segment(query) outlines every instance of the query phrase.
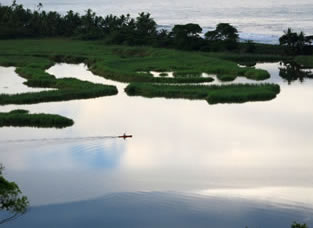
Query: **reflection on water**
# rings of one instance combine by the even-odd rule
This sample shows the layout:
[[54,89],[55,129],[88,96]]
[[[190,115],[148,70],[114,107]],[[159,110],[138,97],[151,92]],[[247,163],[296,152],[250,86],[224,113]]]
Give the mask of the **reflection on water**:
[[27,214],[19,220],[4,227],[45,227],[49,228],[56,227],[75,227],[80,228],[91,227],[132,227],[137,228],[148,227],[157,228],[161,227],[168,228],[176,227],[191,228],[201,228],[214,227],[218,228],[233,227],[284,227],[288,228],[295,220],[312,224],[312,214],[303,209],[282,209],[278,206],[261,203],[257,203],[249,200],[218,197],[205,197],[196,195],[173,193],[149,192],[139,192],[135,193],[117,193],[109,194],[103,197],[92,200],[64,204],[35,207]]
[[199,194],[212,197],[220,197],[230,199],[236,198],[239,199],[247,199],[256,202],[256,201],[269,204],[278,206],[281,208],[287,208],[291,209],[296,208],[302,208],[308,210],[308,212],[312,211],[313,199],[313,188],[309,187],[281,187],[277,186],[275,187],[269,187],[247,188],[230,188],[218,189],[214,189],[202,190],[195,193]]
[[[182,206],[185,201],[176,192],[167,196],[179,203],[173,204],[166,198],[156,205],[154,213],[160,213],[170,203],[167,216],[173,220],[163,220],[169,224],[181,224],[176,222],[203,218],[203,227],[208,227],[213,221],[226,227],[224,216],[232,213],[222,213],[232,205],[235,212],[244,211],[246,221],[254,221],[258,224],[268,221],[263,227],[275,227],[275,218],[271,202],[277,202],[277,217],[284,226],[290,225],[293,220],[303,221],[311,211],[307,209],[303,212],[302,208],[313,208],[310,191],[313,187],[312,147],[313,109],[311,102],[313,98],[313,81],[295,82],[289,85],[279,75],[279,63],[257,64],[256,67],[268,70],[272,76],[270,80],[281,85],[281,92],[277,98],[271,101],[240,104],[209,105],[204,101],[194,101],[179,99],[129,97],[122,91],[126,84],[117,83],[93,76],[83,65],[58,65],[48,71],[61,77],[71,76],[87,78],[87,74],[99,82],[118,86],[119,92],[117,96],[83,100],[17,106],[35,112],[57,113],[74,119],[76,125],[65,129],[0,128],[0,140],[11,140],[45,138],[89,137],[111,135],[119,135],[126,132],[135,136],[129,140],[115,139],[81,140],[54,142],[46,142],[0,143],[0,160],[7,168],[7,178],[16,181],[35,207],[33,216],[36,218],[44,216],[49,221],[50,210],[60,211],[57,220],[66,227],[72,206],[78,206],[73,214],[82,219],[89,214],[96,227],[97,221],[103,224],[125,224],[127,213],[140,224],[143,220],[142,215],[147,218],[146,222],[153,221],[152,214],[141,212],[135,215],[134,204],[124,204],[134,198],[136,205],[144,211],[146,205],[153,205],[153,197],[147,193],[153,191],[167,192],[169,191],[191,193],[204,194],[213,200],[220,197],[216,205],[204,200],[190,200],[196,208]],[[90,200],[106,194],[111,203],[106,201]],[[17,108],[16,104],[1,107],[2,112]],[[132,192],[125,198],[113,197],[121,192]],[[37,224],[44,220],[31,220],[31,213],[24,223],[33,222]],[[287,197],[277,200],[280,192],[288,192]],[[102,219],[98,220],[86,211],[90,210],[95,216],[102,215]],[[257,189],[262,193],[253,194],[246,189]],[[87,202],[92,202],[90,208],[99,205],[99,211],[90,209]],[[232,204],[235,201],[241,202],[248,199],[248,204]],[[260,210],[254,211],[249,204],[257,205]],[[233,223],[241,227],[254,223]],[[54,204],[65,203],[61,205],[40,207],[40,205]],[[239,195],[230,189],[242,189]],[[282,203],[287,203],[289,208],[280,207]],[[81,203],[68,203],[82,200],[89,200]],[[263,219],[266,213],[272,219]],[[280,189],[272,193],[267,189]],[[237,221],[243,222],[241,218],[238,214]],[[207,210],[215,216],[208,216]],[[143,191],[148,194],[136,194]],[[76,72],[69,75],[65,72]],[[313,225],[311,220],[306,221]],[[58,68],[58,72],[52,72]]]
[[281,62],[281,67],[279,69],[279,75],[289,83],[287,84],[291,84],[294,80],[295,81],[299,80],[302,84],[303,83],[305,79],[313,79],[313,74],[312,69],[302,69],[301,66],[293,62],[283,62],[282,64]]
[[88,81],[94,83],[99,83],[109,85],[114,85],[120,90],[118,91],[123,90],[126,86],[126,84],[124,83],[117,82],[110,80],[104,78],[93,74],[92,72],[88,70],[88,67],[84,64],[83,63],[79,64],[74,64],[58,63],[60,64],[56,64],[47,70],[45,71],[48,73],[53,75],[57,78],[76,78],[83,81]]
[[23,84],[26,80],[22,78],[15,73],[15,68],[13,67],[0,67],[0,94],[13,94],[25,92],[37,92],[45,90],[49,90],[48,89],[38,88],[32,88],[27,86]]

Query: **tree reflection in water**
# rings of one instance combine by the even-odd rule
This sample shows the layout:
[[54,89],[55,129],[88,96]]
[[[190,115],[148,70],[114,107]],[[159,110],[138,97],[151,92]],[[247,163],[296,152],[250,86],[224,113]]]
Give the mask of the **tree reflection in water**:
[[279,71],[279,75],[289,83],[287,84],[291,84],[294,80],[295,81],[299,80],[301,83],[303,82],[305,78],[309,78],[313,79],[313,74],[312,70],[303,68],[298,64],[297,64],[294,62],[281,62],[280,64]]

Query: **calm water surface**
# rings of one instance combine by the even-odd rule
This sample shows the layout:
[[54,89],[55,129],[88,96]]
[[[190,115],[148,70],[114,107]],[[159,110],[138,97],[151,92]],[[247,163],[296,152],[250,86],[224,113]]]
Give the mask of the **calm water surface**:
[[50,90],[52,89],[35,88],[31,88],[23,84],[26,80],[19,76],[15,73],[15,69],[14,67],[10,67],[6,68],[0,67],[0,76],[1,74],[0,81],[0,94],[13,94],[27,92],[39,92],[45,90]]
[[[295,81],[289,84],[278,76],[278,63],[257,64],[257,68],[267,69],[273,75],[269,81],[280,83],[281,92],[276,99],[266,102],[253,102],[241,104],[210,105],[203,101],[192,101],[180,99],[129,97],[122,91],[126,84],[113,82],[94,75],[83,65],[57,64],[47,71],[60,78],[74,76],[83,80],[90,80],[94,82],[116,85],[119,90],[119,95],[92,99],[29,105],[15,105],[1,106],[0,111],[8,111],[18,108],[23,108],[35,112],[57,113],[72,118],[75,122],[74,126],[66,129],[0,128],[0,161],[6,166],[5,175],[8,179],[16,181],[30,200],[32,207],[30,212],[6,227],[18,227],[22,224],[26,227],[86,227],[87,223],[97,227],[174,227],[251,227],[289,227],[294,220],[301,221],[313,226],[313,155],[312,151],[313,145],[313,105],[313,80]],[[131,140],[111,139],[104,137],[120,135],[125,132],[135,135]],[[8,72],[12,72],[12,68],[0,68],[0,78]]]
[[[313,34],[313,2],[310,0],[282,0],[278,1],[268,0],[257,1],[243,0],[196,0],[192,1],[186,0],[174,0],[170,1],[150,0],[94,0],[90,1],[74,0],[68,0],[64,1],[58,0],[42,0],[45,10],[56,10],[63,13],[69,10],[74,10],[84,14],[86,9],[90,8],[102,15],[113,14],[117,15],[130,13],[132,16],[136,16],[139,12],[150,12],[157,22],[164,27],[170,27],[176,24],[191,23],[199,23],[205,30],[214,28],[217,23],[224,22],[229,22],[236,26],[239,30],[243,39],[249,39],[261,42],[278,43],[278,37],[289,27],[293,28],[298,31],[303,30],[308,34]],[[24,0],[18,2],[32,9],[36,9],[39,1],[35,0]],[[1,3],[6,4],[11,4],[12,0],[2,0]]]

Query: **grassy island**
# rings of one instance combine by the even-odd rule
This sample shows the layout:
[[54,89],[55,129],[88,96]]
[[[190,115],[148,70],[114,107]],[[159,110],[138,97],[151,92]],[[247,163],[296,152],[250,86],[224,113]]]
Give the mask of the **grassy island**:
[[18,127],[27,127],[48,128],[63,128],[71,126],[75,123],[70,119],[59,115],[45,114],[42,113],[38,114],[29,114],[27,110],[16,110],[6,113],[0,113],[0,127],[11,127],[9,126]]
[[173,98],[196,99],[200,99],[207,100],[209,104],[226,103],[241,103],[251,101],[264,101],[273,99],[280,91],[280,86],[273,84],[260,84],[256,85],[250,84],[217,85],[206,86],[198,85],[186,85],[188,86],[170,85],[150,84],[144,83],[132,83],[125,88],[126,93],[130,96],[142,96],[151,98],[156,97]]

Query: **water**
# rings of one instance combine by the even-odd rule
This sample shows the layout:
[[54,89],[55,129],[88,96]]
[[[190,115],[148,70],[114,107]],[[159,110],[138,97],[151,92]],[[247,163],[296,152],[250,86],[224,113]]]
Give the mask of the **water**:
[[15,73],[15,69],[14,67],[2,68],[1,66],[0,71],[0,76],[1,74],[0,81],[0,94],[13,94],[25,92],[39,92],[45,90],[50,90],[52,89],[35,88],[31,88],[23,84],[27,80],[22,78]]
[[[148,0],[135,0],[131,1],[125,0],[107,0],[77,1],[69,0],[65,1],[55,0],[43,0],[44,10],[56,10],[63,13],[71,9],[82,13],[89,7],[101,15],[113,14],[117,15],[130,13],[132,16],[136,16],[138,12],[150,12],[157,22],[157,23],[165,28],[173,26],[175,24],[192,23],[198,23],[206,30],[214,28],[217,23],[226,22],[233,24],[239,29],[241,38],[246,40],[250,39],[255,41],[267,43],[277,43],[279,38],[289,26],[297,31],[303,30],[307,34],[313,34],[313,13],[313,4],[311,0],[301,0],[297,1],[291,0],[282,0],[278,1],[268,0],[259,1],[239,0],[221,0],[217,2],[213,0],[197,0],[193,1],[183,0],[166,1]],[[38,4],[38,0],[25,0],[21,2],[17,1],[34,10]],[[11,4],[11,0],[2,0],[2,4]]]
[[[313,80],[307,79],[288,82],[279,76],[279,63],[266,63],[255,66],[269,71],[272,77],[267,81],[281,84],[281,92],[275,100],[264,102],[252,102],[241,104],[210,105],[203,101],[194,101],[179,99],[128,97],[123,90],[127,84],[114,82],[94,75],[82,64],[58,64],[47,70],[58,78],[74,76],[83,80],[114,85],[118,86],[119,94],[114,96],[83,100],[27,105],[11,105],[1,106],[0,112],[21,108],[29,110],[33,113],[40,112],[61,114],[74,120],[75,126],[63,129],[0,128],[0,161],[6,166],[5,173],[6,178],[16,181],[30,201],[32,208],[26,215],[3,227],[86,227],[86,223],[95,227],[124,227],[130,224],[134,227],[246,227],[288,227],[295,220],[313,225],[313,183],[312,150],[313,108],[310,104],[313,99]],[[125,132],[132,134],[134,138],[127,140],[105,137],[121,135]],[[12,68],[1,68],[0,72],[14,72]],[[237,78],[238,83],[245,79]]]
[[[153,193],[138,192],[140,193],[126,193],[110,194],[104,197],[93,200],[58,205],[34,207],[31,212],[22,218],[3,227],[16,227],[19,225],[23,227],[76,227],[80,228],[92,226],[96,228],[105,227],[151,227],[155,228],[162,227],[182,227],[186,228],[195,227],[203,228],[210,227],[215,227],[219,228],[228,227],[290,227],[294,220],[299,220],[311,223],[311,214],[306,212],[302,209],[286,209],[282,210],[278,207],[239,199],[210,198],[170,193],[151,192]],[[23,219],[23,223],[19,221]]]

